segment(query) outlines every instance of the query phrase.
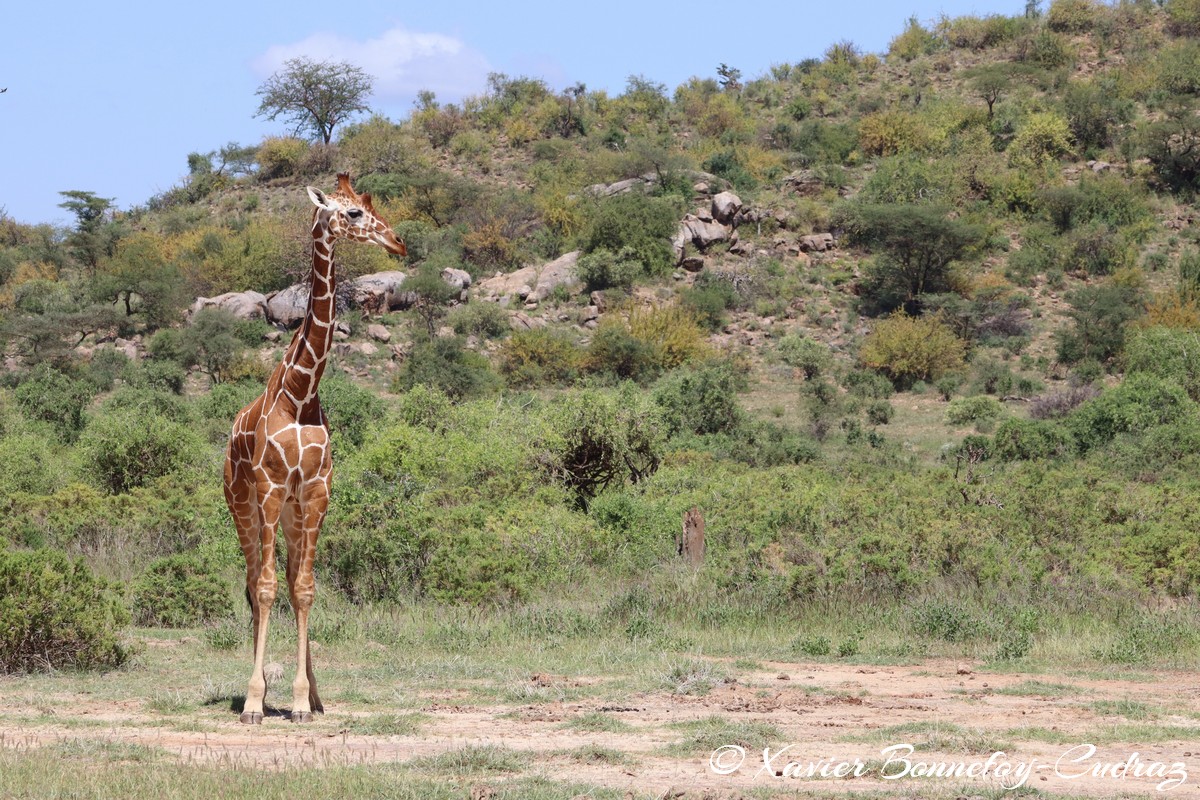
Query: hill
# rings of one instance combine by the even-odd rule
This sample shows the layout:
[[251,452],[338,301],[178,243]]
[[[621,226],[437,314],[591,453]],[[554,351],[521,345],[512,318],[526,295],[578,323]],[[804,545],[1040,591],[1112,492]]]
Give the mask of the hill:
[[[620,96],[495,74],[485,95],[449,105],[428,94],[407,120],[373,117],[345,127],[331,145],[284,137],[189,155],[186,182],[127,211],[86,190],[63,192],[78,224],[67,231],[0,220],[0,325],[6,362],[0,399],[0,434],[14,467],[0,476],[10,548],[52,547],[83,556],[99,574],[133,583],[162,559],[185,556],[235,594],[241,560],[219,489],[221,452],[233,413],[256,394],[289,335],[268,320],[191,307],[197,299],[251,290],[273,298],[307,276],[308,184],[329,188],[345,169],[409,245],[403,265],[372,248],[338,247],[340,284],[398,269],[408,274],[384,307],[367,308],[349,291],[333,367],[320,387],[336,436],[337,489],[318,564],[322,578],[351,604],[407,600],[492,606],[543,602],[582,582],[584,605],[618,604],[620,625],[657,625],[683,611],[897,602],[916,631],[930,595],[966,616],[985,606],[993,622],[964,633],[1013,658],[1029,656],[1038,626],[1013,645],[1005,632],[1033,608],[1047,627],[1051,608],[1112,618],[1150,598],[1178,604],[1193,649],[1200,554],[1192,520],[1200,439],[1194,340],[1200,325],[1200,254],[1194,204],[1200,158],[1200,4],[1055,0],[1043,14],[910,20],[883,55],[834,42],[823,55],[749,80],[728,64],[673,89],[636,74]],[[707,518],[708,557],[698,583],[677,584],[676,531],[692,506]],[[1136,659],[1174,658],[1175,644],[1141,641]],[[123,589],[123,601],[139,614],[136,588]]]

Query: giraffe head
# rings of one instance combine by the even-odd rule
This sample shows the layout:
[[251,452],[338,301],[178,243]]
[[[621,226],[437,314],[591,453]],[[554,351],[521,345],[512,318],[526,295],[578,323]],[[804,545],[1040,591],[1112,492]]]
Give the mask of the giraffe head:
[[338,190],[328,195],[314,187],[307,187],[308,195],[316,207],[316,218],[323,221],[334,240],[347,239],[377,244],[393,255],[406,255],[406,245],[385,222],[380,220],[375,210],[369,193],[357,194],[352,187],[348,173],[338,173]]

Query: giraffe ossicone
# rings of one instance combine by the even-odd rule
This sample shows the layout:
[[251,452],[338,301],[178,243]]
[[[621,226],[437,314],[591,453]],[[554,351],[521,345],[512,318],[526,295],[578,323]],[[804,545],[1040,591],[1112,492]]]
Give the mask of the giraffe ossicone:
[[333,340],[335,306],[334,243],[342,239],[374,244],[394,255],[406,256],[405,244],[376,214],[369,194],[356,194],[347,173],[338,174],[338,189],[329,195],[314,187],[306,189],[314,207],[312,229],[312,266],[307,311],[282,360],[268,380],[264,393],[237,414],[229,441],[224,473],[224,491],[247,565],[246,590],[253,618],[254,663],[240,720],[245,724],[262,723],[266,690],[264,671],[269,614],[276,596],[275,543],[276,531],[282,529],[287,551],[286,576],[297,625],[297,671],[293,685],[292,722],[304,722],[323,711],[313,672],[308,636],[308,618],[315,592],[313,569],[317,539],[328,507],[332,468],[328,424],[316,393]]

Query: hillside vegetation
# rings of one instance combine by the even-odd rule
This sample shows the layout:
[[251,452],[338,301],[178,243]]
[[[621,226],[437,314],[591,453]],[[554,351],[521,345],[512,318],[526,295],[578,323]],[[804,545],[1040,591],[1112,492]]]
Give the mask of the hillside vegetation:
[[[97,576],[85,589],[116,600],[109,623],[220,626],[233,612],[243,566],[220,486],[223,448],[234,413],[258,393],[290,334],[213,309],[186,313],[195,298],[249,290],[270,294],[306,279],[310,212],[304,185],[330,187],[344,169],[409,245],[407,262],[345,243],[337,250],[339,280],[401,268],[413,307],[369,318],[351,303],[321,393],[335,436],[335,489],[316,564],[323,591],[352,605],[422,602],[504,609],[572,603],[632,636],[666,629],[678,615],[717,626],[754,614],[892,606],[921,654],[931,641],[980,641],[1000,660],[1036,656],[1040,634],[1071,614],[1118,622],[1151,603],[1175,609],[1128,628],[1087,657],[1118,663],[1154,661],[1198,644],[1194,598],[1200,587],[1200,232],[1195,204],[1200,156],[1200,0],[1054,0],[1043,12],[906,22],[885,53],[864,53],[849,40],[751,79],[729,65],[672,89],[635,73],[619,95],[495,73],[485,94],[449,105],[426,93],[407,120],[373,116],[343,127],[330,144],[281,137],[189,155],[182,184],[126,211],[90,190],[63,191],[75,226],[22,225],[0,214],[0,341],[3,345],[0,585],[70,593],[70,585],[42,585],[78,556]],[[675,551],[684,512],[696,506],[707,521],[707,560],[692,578]],[[120,663],[126,653],[101,636],[107,657],[67,650],[62,663]],[[574,272],[550,286],[537,268],[577,251]],[[468,271],[475,285],[462,296],[439,280],[445,269]],[[505,276],[532,265],[530,286],[501,290]],[[0,668],[30,669],[30,653],[0,653]],[[0,596],[0,617],[19,607]]]

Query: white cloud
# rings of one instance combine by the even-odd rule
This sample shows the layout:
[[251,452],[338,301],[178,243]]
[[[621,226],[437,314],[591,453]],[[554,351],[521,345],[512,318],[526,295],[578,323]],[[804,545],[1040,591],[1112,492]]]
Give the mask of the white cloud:
[[486,88],[486,75],[492,70],[484,56],[458,39],[442,34],[410,31],[400,26],[388,30],[377,37],[361,41],[329,33],[318,33],[292,44],[273,45],[250,64],[254,71],[265,77],[279,70],[287,59],[303,56],[320,61],[346,61],[362,68],[375,79],[375,98],[379,100],[412,99],[421,89],[433,90],[440,99],[457,100],[466,95],[480,93]]

